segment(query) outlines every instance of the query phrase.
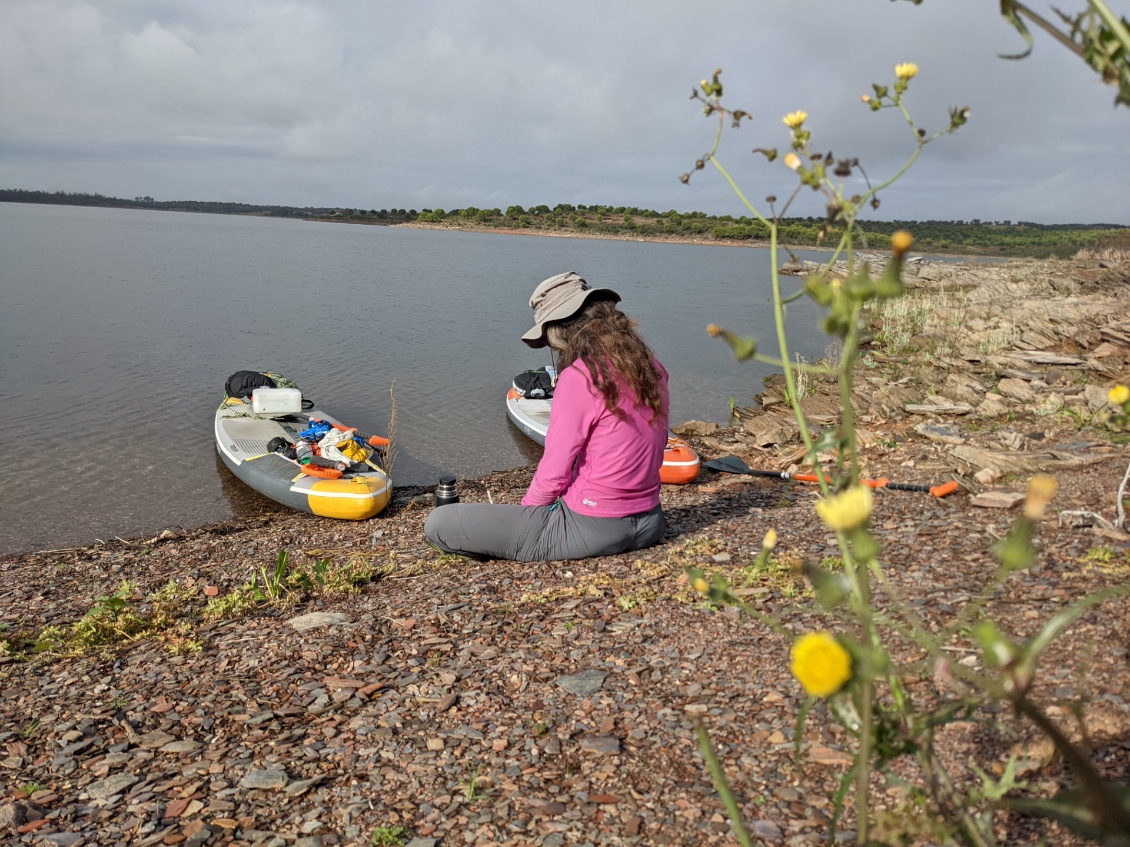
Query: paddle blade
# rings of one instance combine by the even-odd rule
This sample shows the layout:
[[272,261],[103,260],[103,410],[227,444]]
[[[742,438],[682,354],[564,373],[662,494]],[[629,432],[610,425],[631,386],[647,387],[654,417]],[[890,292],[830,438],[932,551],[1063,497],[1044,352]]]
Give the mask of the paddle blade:
[[729,473],[744,474],[753,474],[753,469],[735,455],[728,455],[702,463],[702,467],[707,469]]

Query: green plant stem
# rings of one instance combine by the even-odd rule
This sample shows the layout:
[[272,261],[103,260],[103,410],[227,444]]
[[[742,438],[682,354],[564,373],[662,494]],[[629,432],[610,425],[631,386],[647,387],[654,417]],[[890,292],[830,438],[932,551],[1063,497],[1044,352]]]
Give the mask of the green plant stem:
[[946,814],[956,819],[964,837],[965,843],[974,847],[992,847],[995,841],[990,834],[986,834],[973,818],[968,809],[965,800],[956,789],[945,766],[938,763],[934,750],[932,729],[929,739],[917,757],[932,787],[932,792],[937,803],[945,805]]
[[733,794],[729,787],[725,774],[710,742],[709,736],[701,722],[696,722],[695,729],[698,739],[700,749],[711,773],[714,784],[719,791],[733,831],[735,836],[743,847],[754,847],[751,839],[742,822],[741,811]]
[[861,626],[861,640],[868,655],[858,668],[859,714],[859,746],[855,758],[855,778],[858,843],[866,843],[869,827],[869,811],[868,796],[871,749],[874,733],[875,656],[881,651],[881,643],[878,637],[871,601],[868,571],[856,562],[844,532],[837,532],[837,541],[840,548],[845,570],[851,585],[851,606]]
[[[800,405],[787,337],[781,290],[778,258],[779,254],[778,229],[775,221],[770,227],[771,278],[775,324],[780,358],[788,392],[790,397],[796,398],[792,404],[800,435],[805,446],[807,455],[812,455],[814,451],[813,440],[804,414]],[[817,476],[822,491],[827,492],[827,484],[821,474]]]
[[849,329],[843,341],[843,350],[840,358],[842,375],[839,381],[841,410],[841,439],[842,449],[838,457],[838,463],[842,464],[845,454],[851,470],[853,482],[858,483],[860,473],[855,434],[854,408],[852,401],[852,391],[853,387],[852,368],[858,355],[860,326],[861,304],[856,303],[852,309]]
[[[856,777],[856,795],[858,843],[864,844],[868,842],[869,822],[869,806],[868,802],[871,746],[874,733],[874,667],[867,667],[860,689],[860,742],[857,757],[859,772]],[[852,561],[853,577],[856,583],[859,607],[858,612],[863,631],[863,641],[873,656],[879,646],[870,605],[870,590],[866,571],[858,569]]]

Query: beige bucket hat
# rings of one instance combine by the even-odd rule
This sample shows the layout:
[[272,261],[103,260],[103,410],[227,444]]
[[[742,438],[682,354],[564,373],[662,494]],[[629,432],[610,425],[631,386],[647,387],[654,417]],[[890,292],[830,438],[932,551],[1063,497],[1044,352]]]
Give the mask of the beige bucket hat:
[[621,299],[617,292],[604,288],[590,288],[586,281],[575,272],[566,272],[546,279],[536,287],[529,302],[535,318],[535,325],[522,336],[522,340],[531,347],[540,348],[547,345],[545,330],[547,323],[564,320],[574,315],[591,299],[606,299],[618,303]]

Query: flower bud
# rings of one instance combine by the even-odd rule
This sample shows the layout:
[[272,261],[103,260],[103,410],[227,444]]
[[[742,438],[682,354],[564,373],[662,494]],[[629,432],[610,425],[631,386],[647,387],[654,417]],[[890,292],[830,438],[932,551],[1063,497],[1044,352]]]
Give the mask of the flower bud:
[[1042,519],[1047,506],[1053,498],[1058,488],[1058,484],[1055,478],[1047,475],[1036,475],[1029,481],[1024,509],[1026,517],[1036,521]]
[[757,352],[757,343],[755,339],[737,335],[715,324],[709,324],[706,332],[712,337],[721,337],[732,348],[736,360],[742,361],[752,358]]

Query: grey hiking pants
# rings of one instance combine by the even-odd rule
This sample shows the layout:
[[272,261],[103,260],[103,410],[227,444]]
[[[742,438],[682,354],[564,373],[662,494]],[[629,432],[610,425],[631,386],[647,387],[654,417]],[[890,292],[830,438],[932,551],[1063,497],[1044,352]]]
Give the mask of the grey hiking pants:
[[529,506],[477,503],[458,503],[436,507],[426,520],[424,531],[428,541],[442,550],[483,559],[506,559],[527,562],[565,560],[617,554],[651,546],[661,540],[666,528],[666,522],[660,506],[647,512],[620,518],[599,518],[576,514],[559,501],[549,506]]

